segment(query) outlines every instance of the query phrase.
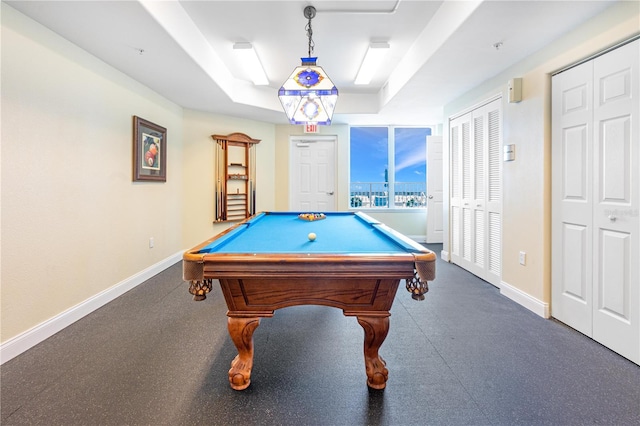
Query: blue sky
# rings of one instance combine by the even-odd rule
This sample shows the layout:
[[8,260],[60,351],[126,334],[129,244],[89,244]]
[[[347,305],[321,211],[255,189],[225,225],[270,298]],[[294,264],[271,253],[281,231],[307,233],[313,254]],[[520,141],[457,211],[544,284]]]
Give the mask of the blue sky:
[[[388,163],[388,134],[387,127],[352,127],[351,132],[351,153],[350,164],[351,182],[384,182],[384,173]],[[395,160],[396,182],[424,182],[426,178],[425,173],[426,145],[425,140],[426,136],[431,134],[431,128],[395,128]]]

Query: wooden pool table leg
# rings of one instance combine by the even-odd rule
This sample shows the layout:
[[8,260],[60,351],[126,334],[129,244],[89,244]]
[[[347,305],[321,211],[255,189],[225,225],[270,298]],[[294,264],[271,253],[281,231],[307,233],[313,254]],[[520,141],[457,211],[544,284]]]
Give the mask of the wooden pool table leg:
[[233,359],[229,373],[229,380],[231,388],[235,390],[245,390],[250,384],[250,377],[253,364],[253,357],[254,353],[253,346],[253,333],[260,323],[260,318],[256,317],[245,318],[243,317],[228,317],[228,329],[230,336],[238,351],[238,355]]
[[365,335],[364,342],[364,352],[366,372],[368,378],[367,385],[374,389],[384,389],[388,378],[388,370],[386,367],[386,363],[378,354],[378,350],[386,338],[389,328],[389,316],[377,317],[357,316],[358,323],[363,327]]

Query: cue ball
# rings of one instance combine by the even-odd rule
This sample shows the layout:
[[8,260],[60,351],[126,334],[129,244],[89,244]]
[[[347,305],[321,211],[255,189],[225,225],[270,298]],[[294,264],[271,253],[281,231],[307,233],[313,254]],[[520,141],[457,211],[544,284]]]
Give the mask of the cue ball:
[[316,234],[312,232],[308,234],[308,238],[310,241],[314,241],[316,238]]

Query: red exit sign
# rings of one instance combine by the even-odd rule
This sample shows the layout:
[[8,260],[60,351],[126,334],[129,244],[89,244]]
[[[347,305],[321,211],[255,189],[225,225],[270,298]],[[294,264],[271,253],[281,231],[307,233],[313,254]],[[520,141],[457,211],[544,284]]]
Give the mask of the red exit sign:
[[316,123],[306,123],[304,127],[304,132],[307,133],[318,133],[318,124]]

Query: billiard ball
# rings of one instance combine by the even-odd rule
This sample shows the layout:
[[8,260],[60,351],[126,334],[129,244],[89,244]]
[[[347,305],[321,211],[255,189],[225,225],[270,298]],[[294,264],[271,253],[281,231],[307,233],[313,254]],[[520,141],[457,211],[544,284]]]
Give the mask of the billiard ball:
[[310,241],[314,241],[316,238],[316,234],[312,232],[308,234],[308,238]]

